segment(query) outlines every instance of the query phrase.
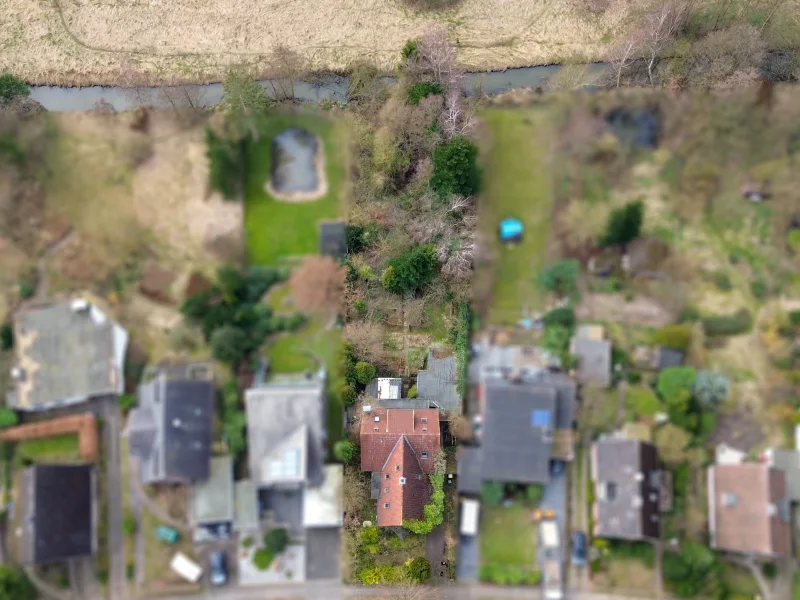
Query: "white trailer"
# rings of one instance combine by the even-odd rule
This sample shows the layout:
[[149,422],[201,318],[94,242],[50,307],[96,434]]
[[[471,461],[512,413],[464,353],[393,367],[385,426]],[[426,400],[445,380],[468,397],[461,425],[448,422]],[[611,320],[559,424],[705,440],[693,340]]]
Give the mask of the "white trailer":
[[546,520],[540,523],[540,534],[543,547],[548,548],[559,548],[559,535],[557,522],[554,520]]
[[460,531],[462,535],[473,536],[477,535],[479,523],[479,501],[472,499],[462,499]]
[[180,552],[175,554],[170,563],[170,568],[182,577],[191,583],[197,583],[200,579],[203,572],[201,567],[182,553]]

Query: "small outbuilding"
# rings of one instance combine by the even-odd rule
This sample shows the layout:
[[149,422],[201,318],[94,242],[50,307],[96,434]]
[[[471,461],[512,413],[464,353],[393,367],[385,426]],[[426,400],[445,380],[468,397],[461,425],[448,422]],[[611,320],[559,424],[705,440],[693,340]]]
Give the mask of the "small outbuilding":
[[521,241],[524,230],[524,226],[522,222],[515,218],[506,218],[501,221],[499,233],[501,241],[507,243]]
[[341,259],[347,254],[346,237],[346,227],[344,222],[340,221],[330,221],[320,223],[320,254],[329,256],[335,259]]

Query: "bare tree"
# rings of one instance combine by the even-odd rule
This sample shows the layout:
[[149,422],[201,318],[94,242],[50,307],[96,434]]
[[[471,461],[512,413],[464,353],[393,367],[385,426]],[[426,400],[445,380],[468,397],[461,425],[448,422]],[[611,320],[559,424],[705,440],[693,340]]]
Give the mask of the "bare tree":
[[234,68],[228,72],[223,83],[223,97],[221,105],[227,116],[229,122],[235,129],[248,128],[254,139],[258,140],[259,136],[255,121],[255,116],[270,107],[271,101],[267,96],[263,87],[241,68]]
[[433,26],[426,30],[418,46],[418,53],[422,68],[429,71],[435,80],[441,83],[445,88],[460,87],[466,74],[457,64],[456,51],[450,43],[444,28],[440,26]]
[[352,345],[356,354],[361,357],[368,357],[371,362],[378,364],[383,364],[386,358],[383,340],[383,330],[380,325],[372,321],[351,321],[344,326],[343,333],[343,338]]
[[296,52],[283,45],[272,46],[268,59],[270,66],[269,74],[270,78],[269,83],[276,101],[287,100],[296,101],[295,84],[304,74],[306,65],[304,59]]
[[651,85],[655,85],[655,68],[664,51],[671,45],[679,31],[685,23],[689,13],[688,4],[677,1],[672,1],[661,5],[659,9],[646,15],[641,30],[643,48],[645,55],[649,80]]
[[636,57],[641,50],[642,46],[642,38],[637,34],[633,34],[620,40],[615,44],[611,48],[607,55],[607,60],[611,65],[614,71],[616,87],[620,87],[622,75],[634,62]]
[[692,60],[687,71],[686,78],[691,85],[704,88],[719,87],[735,87],[739,85],[753,85],[758,78],[758,68],[761,63],[766,47],[758,29],[748,24],[738,24],[727,29],[713,32],[695,44]]
[[449,88],[445,96],[445,105],[440,120],[440,124],[447,140],[459,135],[468,135],[473,132],[476,122],[476,116],[475,103],[465,105],[462,88],[460,86]]
[[155,89],[145,85],[146,81],[146,76],[132,61],[126,60],[121,66],[119,80],[121,87],[126,88],[125,96],[130,104],[130,108],[150,108],[154,105]]
[[439,600],[441,596],[440,592],[434,588],[413,583],[408,582],[397,586],[393,586],[390,594],[386,596],[387,600]]
[[298,308],[305,311],[315,312],[322,311],[332,313],[340,311],[344,289],[346,268],[329,256],[310,256],[304,260],[301,266],[293,270],[288,282],[294,304]]
[[456,415],[449,423],[449,430],[451,435],[458,440],[462,441],[471,439],[473,435],[473,428],[468,418],[463,415]]

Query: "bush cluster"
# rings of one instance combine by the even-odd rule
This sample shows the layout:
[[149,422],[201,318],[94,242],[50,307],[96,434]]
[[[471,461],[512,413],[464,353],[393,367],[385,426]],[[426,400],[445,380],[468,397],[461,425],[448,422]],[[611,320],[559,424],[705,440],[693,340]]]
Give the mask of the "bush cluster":
[[402,295],[414,295],[428,285],[437,274],[439,265],[433,245],[417,246],[390,260],[383,274],[382,282],[385,288],[394,293]]
[[751,329],[753,322],[752,316],[747,309],[742,308],[738,311],[729,315],[721,315],[706,317],[702,319],[703,328],[707,335],[726,336],[740,335],[747,332]]
[[456,136],[447,142],[440,145],[435,149],[433,157],[433,175],[431,181],[431,188],[441,196],[445,197],[451,194],[470,196],[477,192],[480,184],[480,173],[477,163],[478,148],[464,136]]
[[432,95],[440,95],[444,94],[444,88],[440,83],[434,82],[421,82],[413,85],[409,88],[408,95],[408,104],[413,105],[418,105],[422,99]]

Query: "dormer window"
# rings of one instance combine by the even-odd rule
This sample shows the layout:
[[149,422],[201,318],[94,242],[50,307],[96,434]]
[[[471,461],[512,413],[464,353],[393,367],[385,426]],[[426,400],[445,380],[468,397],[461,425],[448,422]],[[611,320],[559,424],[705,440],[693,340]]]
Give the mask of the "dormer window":
[[406,483],[406,478],[404,477],[400,477],[399,482],[400,485],[405,485]]
[[421,419],[421,423],[423,424],[427,424],[428,422],[428,421],[427,417],[422,417]]
[[396,465],[396,471],[400,471],[401,470],[401,466],[400,465]]
[[373,428],[373,432],[379,432],[379,428],[375,427]]
[[426,428],[424,428],[422,429],[423,433],[427,433],[428,431],[428,429]]
[[384,488],[384,493],[388,493],[389,492],[389,488],[387,487]]
[[390,474],[388,473],[385,474],[385,479],[388,480],[390,479]]
[[384,507],[385,509],[389,509],[390,507],[390,503],[386,502],[388,503],[384,503]]
[[428,453],[426,452],[422,452],[421,454],[421,458],[423,459],[427,459],[428,457]]

